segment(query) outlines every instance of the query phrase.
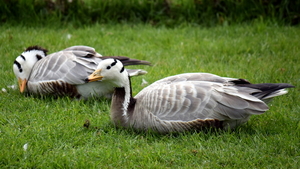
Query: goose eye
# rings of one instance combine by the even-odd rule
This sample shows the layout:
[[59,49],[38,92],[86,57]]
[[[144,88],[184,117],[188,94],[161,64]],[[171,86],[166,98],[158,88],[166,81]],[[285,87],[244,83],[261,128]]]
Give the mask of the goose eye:
[[20,73],[23,71],[21,65],[18,61],[15,60],[14,63],[18,68]]
[[43,59],[42,58],[42,56],[37,54],[36,55],[37,60]]
[[111,67],[112,66],[107,66],[107,69],[110,69]]

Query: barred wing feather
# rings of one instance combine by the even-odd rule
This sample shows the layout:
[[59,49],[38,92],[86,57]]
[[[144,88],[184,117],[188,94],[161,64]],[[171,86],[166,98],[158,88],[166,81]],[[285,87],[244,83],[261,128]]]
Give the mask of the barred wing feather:
[[[218,76],[207,74],[201,74],[197,73],[193,74],[189,73],[166,78],[156,82],[138,94],[135,98],[142,101],[139,105],[143,105],[143,108],[150,112],[155,116],[161,120],[170,121],[192,121],[198,119],[215,119],[222,120],[243,119],[253,114],[260,114],[267,110],[268,106],[263,102],[255,97],[250,95],[248,95],[257,89],[248,89],[244,87],[241,92],[236,86],[234,87],[229,85],[228,79],[224,79]],[[164,83],[164,85],[160,84]]]
[[33,70],[30,77],[31,83],[37,82],[45,82],[55,80],[61,80],[67,83],[72,84],[84,84],[84,78],[96,69],[97,65],[101,60],[100,58],[83,58],[84,56],[79,57],[78,55],[74,55],[74,53],[69,51],[60,51],[60,52],[52,54],[46,57],[35,64],[32,70]]

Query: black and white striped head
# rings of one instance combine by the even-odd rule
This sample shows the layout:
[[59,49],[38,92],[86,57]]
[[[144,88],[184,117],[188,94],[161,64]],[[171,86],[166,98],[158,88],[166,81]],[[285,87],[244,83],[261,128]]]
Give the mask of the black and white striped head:
[[20,92],[24,92],[28,78],[29,78],[31,71],[36,62],[43,58],[47,55],[47,50],[42,48],[38,46],[33,46],[29,47],[19,56],[15,59],[13,66],[13,70],[15,75],[18,80],[20,91]]
[[128,79],[128,73],[124,67],[121,61],[120,61],[116,59],[105,59],[98,64],[96,71],[93,72],[87,79],[88,82],[99,81],[109,81],[113,84],[115,84],[114,88],[115,87],[123,87],[125,81],[126,82]]

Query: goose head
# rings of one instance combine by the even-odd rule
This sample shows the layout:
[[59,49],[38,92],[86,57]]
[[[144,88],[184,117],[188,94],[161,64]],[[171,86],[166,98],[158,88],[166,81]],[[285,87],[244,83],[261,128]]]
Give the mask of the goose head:
[[87,82],[102,81],[110,82],[113,86],[114,87],[124,87],[128,84],[127,83],[129,77],[128,73],[125,69],[121,61],[120,61],[116,59],[105,59],[99,63],[96,69],[86,80]]
[[47,54],[47,50],[42,48],[38,46],[33,46],[29,47],[19,56],[15,59],[13,66],[13,70],[16,77],[17,78],[20,91],[22,94],[26,89],[26,84],[27,82],[33,67],[37,61],[38,62],[41,59],[45,57]]

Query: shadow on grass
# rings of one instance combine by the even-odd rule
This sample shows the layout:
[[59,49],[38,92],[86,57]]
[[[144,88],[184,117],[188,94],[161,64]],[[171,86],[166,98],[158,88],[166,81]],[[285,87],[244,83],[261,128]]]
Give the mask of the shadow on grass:
[[171,139],[178,140],[191,136],[199,138],[199,141],[206,141],[211,140],[216,138],[221,139],[225,139],[232,138],[239,139],[251,137],[260,136],[267,137],[271,135],[275,135],[279,134],[277,130],[273,130],[267,127],[262,127],[255,129],[253,125],[245,124],[236,128],[232,130],[225,130],[212,128],[208,128],[200,131],[189,131],[178,133],[174,133],[162,134],[152,131],[138,131],[131,128],[127,129],[122,127],[117,127],[113,125],[110,121],[106,121],[108,122],[101,126],[96,126],[90,125],[88,128],[84,127],[85,123],[83,123],[83,132],[101,132],[102,134],[114,136],[115,135],[128,137],[130,138],[147,140],[148,143],[155,142],[158,140],[169,140]]

